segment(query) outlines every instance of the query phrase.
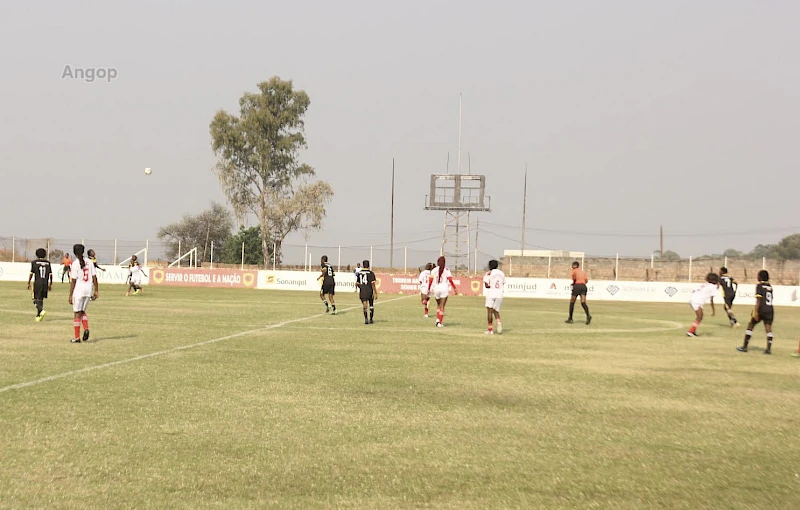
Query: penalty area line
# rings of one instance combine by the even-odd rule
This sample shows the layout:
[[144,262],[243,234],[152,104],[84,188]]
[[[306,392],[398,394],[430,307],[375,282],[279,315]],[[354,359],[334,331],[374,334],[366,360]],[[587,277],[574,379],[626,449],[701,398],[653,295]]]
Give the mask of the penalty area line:
[[[140,355],[124,359],[86,367],[25,382],[15,384],[0,388],[0,393],[27,388],[53,381],[102,369],[135,362],[164,355],[191,349],[224,341],[268,330],[278,329],[287,325],[314,319],[327,315],[326,313],[312,315],[289,320],[273,324],[269,324],[263,327],[232,334],[221,337]],[[413,296],[404,296],[374,303],[378,305],[408,298]],[[349,311],[363,308],[359,305],[346,308],[341,311]]]

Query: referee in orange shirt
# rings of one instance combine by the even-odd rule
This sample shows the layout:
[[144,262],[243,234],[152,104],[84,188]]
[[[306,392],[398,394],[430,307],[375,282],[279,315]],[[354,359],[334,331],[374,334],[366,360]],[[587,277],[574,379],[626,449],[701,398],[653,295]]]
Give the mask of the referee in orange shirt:
[[586,315],[586,324],[589,325],[592,319],[586,302],[587,290],[588,292],[587,285],[588,279],[585,272],[581,270],[579,262],[576,261],[572,263],[572,270],[571,277],[573,282],[572,287],[572,295],[570,300],[569,317],[565,322],[569,324],[573,324],[573,316],[576,299],[580,297],[582,307]]

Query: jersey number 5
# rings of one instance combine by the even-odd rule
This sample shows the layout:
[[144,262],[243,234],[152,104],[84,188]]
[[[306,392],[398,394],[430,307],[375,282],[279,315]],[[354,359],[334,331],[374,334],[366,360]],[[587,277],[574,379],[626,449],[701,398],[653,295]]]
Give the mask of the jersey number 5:
[[84,268],[83,271],[83,276],[82,281],[84,282],[88,282],[89,280],[89,272],[88,268]]

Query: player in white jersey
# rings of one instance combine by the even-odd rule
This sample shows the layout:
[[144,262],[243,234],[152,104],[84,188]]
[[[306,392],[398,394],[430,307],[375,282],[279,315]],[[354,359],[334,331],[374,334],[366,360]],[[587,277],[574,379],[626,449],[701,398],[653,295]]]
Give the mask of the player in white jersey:
[[428,284],[430,279],[431,271],[433,267],[433,263],[427,263],[424,268],[420,273],[418,278],[421,300],[421,302],[424,308],[424,317],[428,317],[429,308],[428,307],[429,298],[428,291]]
[[697,337],[697,329],[703,318],[703,305],[710,300],[712,312],[712,316],[715,315],[714,301],[714,297],[718,292],[719,275],[715,273],[707,273],[706,282],[693,292],[690,302],[690,305],[695,312],[696,316],[695,320],[686,335],[690,337]]
[[137,255],[132,255],[129,268],[128,282],[129,286],[125,296],[130,296],[131,289],[133,289],[135,295],[143,292],[142,289],[142,275],[146,275],[138,260]]
[[500,312],[503,299],[503,294],[505,282],[505,275],[499,268],[499,262],[496,260],[491,260],[488,265],[489,269],[483,280],[486,298],[485,305],[487,312],[488,329],[485,334],[493,335],[493,319],[496,319],[498,335],[502,333],[502,326]]
[[433,288],[433,295],[437,303],[437,314],[436,327],[443,327],[443,321],[446,303],[449,295],[449,290],[451,285],[456,295],[458,291],[453,279],[451,271],[445,265],[445,256],[440,256],[437,260],[437,266],[432,269],[429,279],[428,288],[428,296]]
[[[74,329],[74,338],[70,341],[75,344],[84,341],[88,341],[90,333],[86,311],[89,301],[97,299],[99,295],[99,290],[95,267],[91,260],[84,256],[85,248],[82,244],[77,244],[72,247],[75,258],[70,267],[70,284],[69,303],[73,305],[74,317],[73,325]],[[79,334],[83,325],[83,337]]]

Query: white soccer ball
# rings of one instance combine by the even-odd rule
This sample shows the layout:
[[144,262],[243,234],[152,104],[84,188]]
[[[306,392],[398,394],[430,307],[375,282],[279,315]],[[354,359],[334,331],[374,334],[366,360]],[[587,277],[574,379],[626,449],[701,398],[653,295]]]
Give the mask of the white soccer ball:
[[145,168],[144,172],[146,175],[150,175],[152,173],[152,169],[150,168]]

